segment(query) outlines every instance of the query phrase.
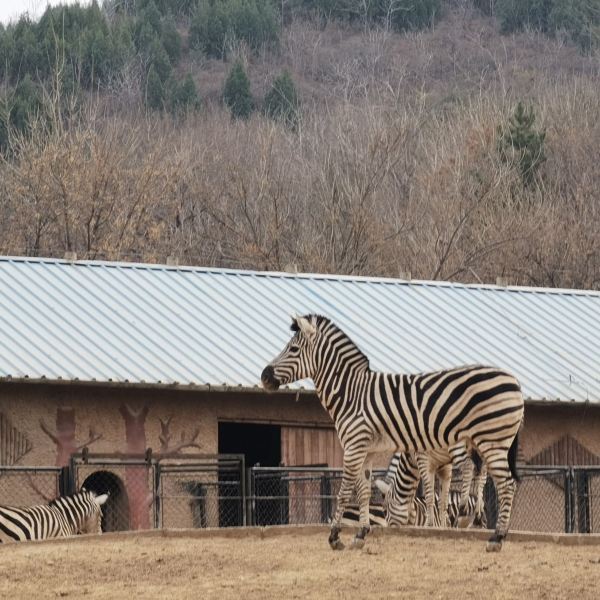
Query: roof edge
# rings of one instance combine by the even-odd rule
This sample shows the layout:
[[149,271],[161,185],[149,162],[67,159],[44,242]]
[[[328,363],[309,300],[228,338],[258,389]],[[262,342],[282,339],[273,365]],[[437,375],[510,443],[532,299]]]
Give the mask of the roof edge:
[[[231,392],[250,394],[279,394],[299,396],[316,396],[316,390],[304,388],[291,388],[283,387],[275,392],[267,392],[260,386],[229,385],[164,383],[150,382],[132,382],[66,379],[0,377],[0,385],[4,384],[43,385],[75,387],[80,386],[84,387],[136,389],[151,389],[165,391],[170,390],[196,392],[218,392],[222,393]],[[527,405],[544,406],[560,406],[583,405],[587,407],[600,407],[600,403],[589,400],[565,399],[535,399],[530,397],[523,399]]]
[[[76,387],[77,386],[103,388],[146,389],[187,391],[216,392],[237,392],[241,393],[266,394],[271,393],[258,386],[229,385],[165,383],[151,382],[135,382],[65,379],[34,378],[24,377],[0,377],[0,385],[5,384],[44,385]],[[282,393],[292,395],[301,395],[314,394],[313,390],[301,388],[296,389],[282,388],[275,393]]]
[[214,274],[271,278],[300,279],[308,279],[394,285],[410,285],[428,287],[471,289],[511,292],[585,296],[600,297],[600,290],[592,290],[561,288],[554,288],[527,286],[501,286],[493,284],[475,283],[464,283],[452,281],[406,279],[387,277],[317,273],[295,273],[279,271],[266,271],[185,265],[170,265],[158,263],[149,263],[91,260],[72,260],[48,257],[6,256],[0,256],[0,262],[54,264],[77,267],[81,266],[126,269],[175,271],[182,272],[210,273]]

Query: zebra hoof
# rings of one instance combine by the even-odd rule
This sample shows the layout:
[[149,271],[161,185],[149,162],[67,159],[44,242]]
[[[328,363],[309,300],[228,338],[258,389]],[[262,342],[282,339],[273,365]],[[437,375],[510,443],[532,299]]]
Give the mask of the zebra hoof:
[[355,537],[350,547],[350,549],[355,550],[359,550],[363,548],[365,544],[365,538]]
[[502,549],[502,544],[505,534],[501,534],[495,533],[489,540],[486,547],[486,552],[498,552]]
[[337,539],[329,541],[329,544],[332,550],[343,550],[345,547],[341,539],[337,538]]
[[486,547],[486,551],[489,552],[500,552],[502,548],[502,542],[500,541],[488,541]]
[[459,516],[457,520],[457,527],[460,528],[465,528],[469,527],[470,523],[471,520],[469,516]]

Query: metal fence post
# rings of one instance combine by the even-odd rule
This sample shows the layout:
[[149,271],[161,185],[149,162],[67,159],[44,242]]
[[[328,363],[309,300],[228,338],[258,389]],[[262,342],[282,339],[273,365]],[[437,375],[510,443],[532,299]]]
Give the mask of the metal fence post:
[[239,467],[239,478],[241,487],[240,492],[241,496],[240,501],[241,505],[242,521],[243,526],[247,526],[248,522],[247,513],[246,475],[245,462],[245,457],[243,454],[240,458]]
[[590,505],[589,482],[589,474],[587,470],[582,468],[576,470],[577,478],[577,508],[579,533],[590,533]]
[[569,468],[565,470],[564,477],[564,490],[565,512],[565,533],[572,533],[574,526],[574,492],[573,469]]
[[246,470],[247,474],[247,482],[246,515],[246,521],[247,525],[255,525],[255,516],[254,505],[255,491],[254,472],[252,466]]
[[155,529],[162,528],[162,521],[161,490],[161,464],[158,460],[154,466],[154,504],[155,508],[154,515],[154,525]]

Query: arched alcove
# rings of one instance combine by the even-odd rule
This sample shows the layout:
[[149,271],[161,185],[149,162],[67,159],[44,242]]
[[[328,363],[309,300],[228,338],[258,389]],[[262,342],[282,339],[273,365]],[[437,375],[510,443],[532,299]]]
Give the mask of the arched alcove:
[[126,490],[121,479],[113,473],[108,471],[96,471],[87,477],[83,483],[82,487],[99,495],[109,493],[109,498],[102,508],[102,532],[130,530],[129,507],[129,503]]

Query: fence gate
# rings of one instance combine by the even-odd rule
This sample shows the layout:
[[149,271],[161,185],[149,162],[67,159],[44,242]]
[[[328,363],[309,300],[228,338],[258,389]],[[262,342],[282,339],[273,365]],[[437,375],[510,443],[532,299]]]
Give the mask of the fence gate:
[[[342,470],[323,466],[308,466],[306,467],[255,467],[248,469],[249,488],[248,505],[248,525],[305,524],[329,523],[333,515],[337,496],[342,480]],[[372,502],[382,502],[381,494],[377,488],[372,488]],[[373,477],[384,477],[385,471],[375,471]],[[350,501],[356,503],[356,497]]]
[[115,531],[149,529],[157,526],[157,514],[156,491],[157,487],[156,462],[149,453],[145,456],[89,454],[85,453],[72,455],[70,468],[71,488],[73,492],[78,491],[83,487],[98,494],[109,493],[109,497],[103,508],[102,530],[106,532]]
[[245,503],[246,496],[243,455],[188,456],[175,459],[160,459],[157,463],[157,491],[158,527],[175,528],[186,528],[242,526],[246,524]]

